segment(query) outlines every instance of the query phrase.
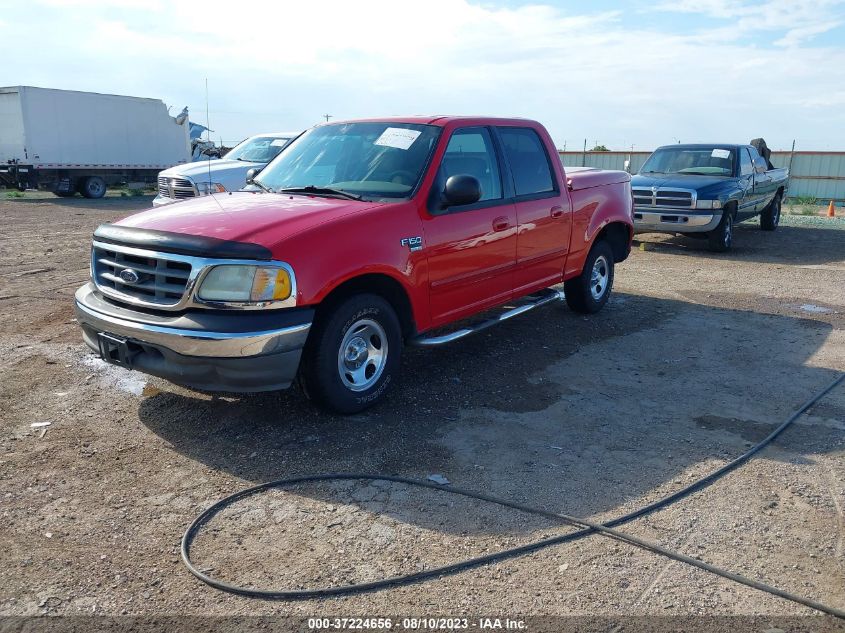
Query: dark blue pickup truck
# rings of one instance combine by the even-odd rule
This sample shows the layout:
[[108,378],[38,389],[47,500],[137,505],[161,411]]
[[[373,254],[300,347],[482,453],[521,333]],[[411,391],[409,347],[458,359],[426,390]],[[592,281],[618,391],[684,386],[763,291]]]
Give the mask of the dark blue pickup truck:
[[659,147],[647,160],[638,174],[632,178],[635,231],[681,233],[707,240],[711,251],[726,251],[731,248],[734,224],[760,215],[761,229],[774,230],[779,222],[782,202],[788,186],[788,170],[772,168],[764,142],[752,141],[755,145],[713,144],[681,144]]

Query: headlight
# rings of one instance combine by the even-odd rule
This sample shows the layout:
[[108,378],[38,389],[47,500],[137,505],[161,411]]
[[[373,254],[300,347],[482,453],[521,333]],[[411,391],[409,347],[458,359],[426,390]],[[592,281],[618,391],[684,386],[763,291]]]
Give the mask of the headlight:
[[288,270],[280,267],[266,267],[247,265],[220,265],[212,268],[205,276],[198,291],[198,298],[206,301],[262,303],[285,300],[291,296],[292,284]]
[[208,195],[214,193],[219,193],[226,192],[226,188],[221,183],[202,182],[196,183],[196,185],[199,195]]
[[721,209],[721,202],[717,199],[715,200],[697,200],[696,205],[697,209]]

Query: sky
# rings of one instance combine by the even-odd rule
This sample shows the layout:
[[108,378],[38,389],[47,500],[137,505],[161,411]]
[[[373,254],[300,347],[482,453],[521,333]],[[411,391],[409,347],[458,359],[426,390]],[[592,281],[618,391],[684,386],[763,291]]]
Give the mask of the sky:
[[331,114],[332,120],[410,114],[476,114],[537,118],[546,126],[560,149],[577,150],[599,144],[618,150],[645,150],[675,142],[744,142],[762,135],[773,149],[822,150],[845,150],[845,0],[687,0],[547,2],[444,0],[340,0],[217,2],[210,0],[128,0],[119,3],[94,0],[0,0],[0,57],[7,62],[0,73],[0,85],[26,85],[160,98],[177,114],[187,104],[193,121],[206,123],[206,79],[211,138],[231,144],[255,133],[306,129]]

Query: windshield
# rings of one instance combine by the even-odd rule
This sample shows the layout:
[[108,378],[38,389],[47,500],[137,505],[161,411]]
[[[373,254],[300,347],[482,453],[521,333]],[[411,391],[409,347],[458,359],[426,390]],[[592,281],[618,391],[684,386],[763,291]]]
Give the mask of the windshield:
[[330,189],[364,197],[387,198],[402,198],[410,196],[420,180],[439,135],[440,128],[435,126],[386,122],[335,123],[316,127],[301,136],[282,154],[262,171],[256,180],[276,192],[287,189],[308,188]]
[[640,173],[645,174],[651,173],[701,175],[730,176],[734,173],[734,166],[735,154],[734,150],[718,148],[698,148],[671,147],[657,149],[649,158],[643,166]]
[[254,137],[246,140],[239,144],[225,155],[225,158],[231,160],[239,160],[260,163],[267,163],[277,156],[281,149],[287,145],[291,139],[266,136],[261,137]]

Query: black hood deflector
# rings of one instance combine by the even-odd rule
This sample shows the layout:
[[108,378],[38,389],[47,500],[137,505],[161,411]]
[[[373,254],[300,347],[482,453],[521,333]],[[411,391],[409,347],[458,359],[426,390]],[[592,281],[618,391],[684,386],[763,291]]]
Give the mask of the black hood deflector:
[[256,243],[229,241],[217,238],[133,227],[127,227],[111,224],[102,224],[95,230],[93,236],[96,241],[148,249],[162,252],[209,258],[242,259],[268,261],[272,259],[272,252],[267,248]]

